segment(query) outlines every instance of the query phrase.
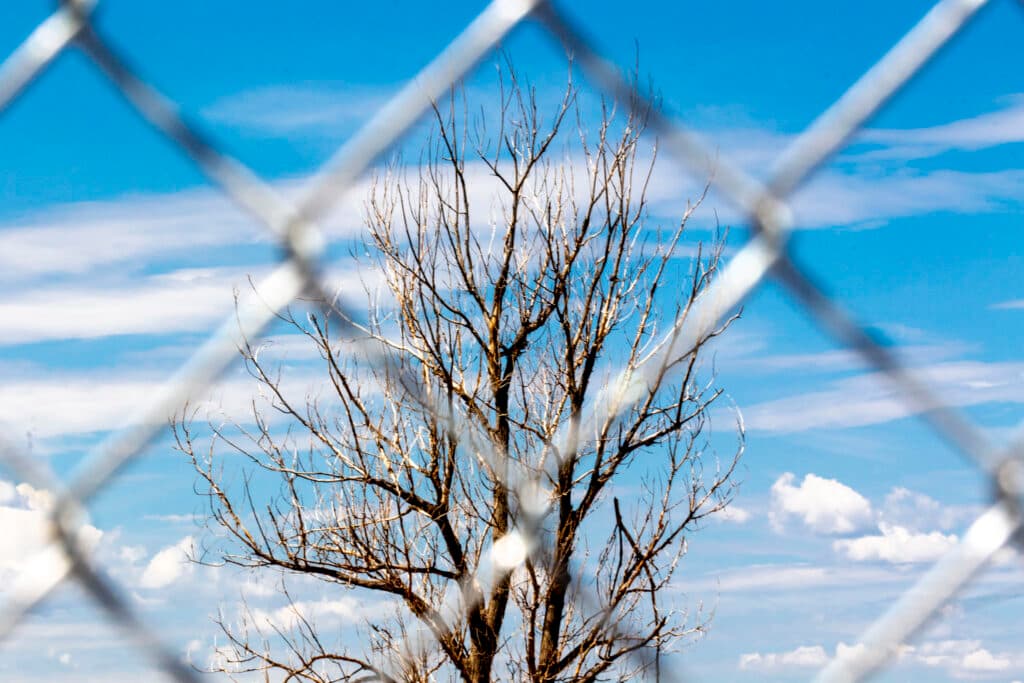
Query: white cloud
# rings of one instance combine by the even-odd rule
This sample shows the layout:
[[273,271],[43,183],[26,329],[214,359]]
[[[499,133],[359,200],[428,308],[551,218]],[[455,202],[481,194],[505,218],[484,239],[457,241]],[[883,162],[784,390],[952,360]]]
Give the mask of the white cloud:
[[[76,279],[39,287],[6,287],[0,297],[0,345],[13,345],[65,339],[92,339],[118,335],[143,334],[162,335],[210,331],[234,312],[234,293],[238,291],[242,301],[256,301],[251,282],[259,282],[271,266],[264,263],[238,267],[204,268],[182,268],[154,275],[138,276],[130,273]],[[385,294],[378,291],[383,276],[376,269],[363,273],[349,267],[330,270],[324,276],[326,290],[339,293],[340,302],[363,312],[367,307],[367,287],[376,297]]]
[[792,204],[796,224],[801,227],[862,226],[883,225],[887,220],[944,212],[960,214],[976,214],[1004,210],[1007,205],[1015,204],[1024,189],[1024,172],[1017,170],[985,172],[966,172],[954,170],[941,170],[929,172],[888,171],[871,175],[864,172],[842,173],[832,170],[817,174],[795,197]]
[[337,86],[288,84],[261,87],[225,97],[204,108],[202,114],[211,120],[250,132],[275,136],[296,136],[335,139],[351,133],[359,124],[367,120],[385,104],[395,88],[372,86]]
[[763,589],[783,589],[811,585],[819,585],[828,581],[828,570],[823,567],[812,567],[806,566],[790,567],[775,565],[756,565],[734,570],[723,571],[717,574],[714,582],[707,585],[708,591],[717,588],[724,592],[759,591]]
[[[804,393],[743,408],[746,426],[751,430],[788,433],[816,429],[839,429],[883,423],[917,414],[921,410],[895,389],[890,381],[882,373],[873,372],[834,381],[827,390]],[[1024,403],[1024,363],[1000,362],[957,361],[935,364],[916,369],[920,377],[950,405],[963,407],[998,402]]]
[[[251,258],[261,263],[277,255],[271,248],[278,240],[271,230],[249,216],[218,191],[202,189],[159,195],[130,196],[112,200],[74,203],[44,209],[13,221],[0,222],[0,282],[6,285],[49,282],[58,278],[70,297],[77,289],[89,294],[102,294],[97,279],[112,289],[124,286],[123,281],[111,281],[111,273],[121,273],[144,285],[150,279],[139,274],[148,264],[189,263],[198,248],[206,252],[260,246]],[[348,192],[341,193],[331,211],[318,224],[328,240],[360,238],[366,235],[363,204],[374,182],[369,176],[355,181]],[[497,181],[483,162],[469,163],[466,169],[471,203],[479,208],[480,230],[491,231],[490,217]],[[313,178],[307,177],[274,184],[274,189],[287,198],[296,200]],[[241,266],[235,270],[244,273],[254,268]]]
[[[50,544],[50,529],[48,515],[53,503],[53,495],[49,491],[37,489],[24,482],[13,487],[9,482],[3,482],[0,488],[15,491],[0,508],[0,570],[17,571],[23,569],[36,553],[41,551]],[[86,523],[80,527],[79,541],[87,551],[94,548],[104,533],[90,524]]]
[[[55,276],[108,274],[113,265],[137,272],[140,266],[157,259],[186,258],[198,248],[208,250],[243,245],[274,243],[274,235],[216,191],[203,189],[160,195],[132,195],[113,200],[75,203],[38,211],[0,226],[0,282],[8,283]],[[995,210],[1022,195],[1024,172],[1015,170],[978,173],[943,170],[921,174],[868,171],[856,166],[852,172],[825,169],[794,197],[793,205],[800,227],[864,225],[894,217],[927,214],[937,211],[978,212]],[[359,97],[343,96],[337,89],[287,85],[240,94],[211,105],[206,112],[210,117],[237,125],[277,133],[336,125],[374,110],[379,97],[359,89]],[[756,129],[716,130],[709,138],[746,168],[756,170],[767,167],[792,136]],[[703,182],[674,173],[670,164],[653,177],[648,193],[653,213],[660,216],[677,216],[688,198],[699,194]],[[322,226],[331,238],[363,235],[362,205],[372,181],[364,177],[343,195]],[[495,180],[482,162],[466,164],[472,203],[483,220],[490,216]],[[280,194],[296,198],[311,179],[307,177],[274,184]],[[716,200],[708,203],[727,224],[740,219],[727,202]],[[875,141],[888,143],[915,133],[874,131]],[[929,140],[969,139],[971,135],[930,130]],[[969,124],[990,137],[995,129],[989,120]],[[1017,117],[1024,106],[1017,102],[1012,109]],[[1005,141],[1007,127],[994,137]]]
[[[804,353],[772,354],[766,339],[773,334],[766,330],[752,335],[747,331],[733,328],[729,334],[715,340],[715,349],[721,358],[727,359],[729,367],[747,372],[768,373],[790,373],[795,370],[805,373],[827,374],[841,372],[870,370],[874,367],[859,353],[851,349],[838,349]],[[889,348],[906,365],[932,364],[956,358],[977,349],[964,342],[904,343],[900,339],[900,345]],[[904,326],[878,325],[891,340],[904,336],[895,328]],[[925,333],[917,332],[921,337]]]
[[235,269],[210,270],[185,269],[166,274],[119,282],[116,286],[84,287],[80,284],[25,291],[10,291],[0,302],[0,344],[17,344],[58,339],[86,339],[121,334],[157,334],[209,330],[232,311],[234,287],[247,287],[246,272]]
[[[68,558],[52,539],[49,515],[53,502],[53,495],[49,491],[37,489],[25,483],[14,486],[4,481],[0,488],[7,496],[4,504],[0,506],[0,584],[5,592],[30,594],[53,583],[67,571],[70,565]],[[79,544],[86,553],[94,550],[104,535],[102,531],[84,521],[78,529],[76,537]]]
[[139,581],[141,587],[151,589],[164,588],[192,573],[193,567],[190,557],[194,548],[194,539],[190,536],[186,536],[176,544],[165,548],[156,553],[147,565]]
[[[0,384],[0,428],[9,433],[31,432],[34,444],[43,452],[52,447],[52,440],[73,435],[96,433],[120,427],[135,416],[148,400],[163,389],[172,371],[101,368],[87,371],[55,373],[37,366],[30,366],[8,374],[5,382]],[[245,372],[238,370],[193,398],[193,407],[202,409],[199,418],[205,418],[207,409],[221,418],[247,423],[251,420],[251,403],[255,398],[260,406],[266,392]],[[282,389],[288,397],[302,405],[305,396],[327,387],[320,364],[294,364],[282,378]],[[274,423],[285,417],[269,409],[265,414]],[[185,517],[171,516],[162,521],[184,521]]]
[[[145,264],[157,261],[165,263],[194,258],[197,250],[210,251],[263,245],[262,258],[273,255],[268,248],[277,239],[268,228],[249,216],[222,193],[214,190],[202,189],[165,194],[133,195],[110,200],[72,203],[45,208],[18,219],[0,222],[0,284],[50,281],[56,277],[71,280],[84,276],[107,280],[113,271],[136,275]],[[362,203],[370,186],[368,178],[354,183],[352,191],[339,197],[336,207],[319,225],[330,238],[348,238],[363,234]],[[282,195],[293,197],[305,183],[304,179],[279,183],[274,186]]]
[[771,487],[770,521],[777,531],[782,531],[789,520],[796,518],[810,531],[822,534],[850,534],[874,522],[881,533],[837,540],[832,543],[833,550],[849,559],[860,562],[877,561],[899,564],[930,562],[939,558],[957,543],[957,536],[934,530],[936,525],[947,529],[960,515],[960,510],[944,506],[928,496],[900,487],[893,488],[881,509],[877,509],[861,494],[835,479],[825,479],[809,472],[797,487],[794,473],[784,473]]
[[809,529],[817,533],[828,534],[842,534],[856,531],[872,519],[872,509],[869,501],[856,491],[835,479],[826,479],[813,474],[807,474],[799,486],[794,486],[795,474],[785,473],[771,486],[771,506],[769,515],[772,525],[780,531],[791,518],[797,518]]
[[69,652],[60,652],[55,646],[51,646],[47,648],[46,657],[52,660],[55,660],[62,665],[67,667],[71,666],[72,658],[72,654]]
[[960,663],[961,668],[967,671],[992,672],[1005,670],[1010,667],[1011,662],[1009,658],[1005,656],[997,656],[982,647],[965,655]]
[[1013,300],[1008,300],[992,304],[989,308],[997,310],[1015,310],[1024,309],[1024,299],[1017,299]]
[[140,545],[124,545],[119,548],[117,558],[129,565],[134,565],[143,559],[147,553],[145,547]]
[[910,649],[913,661],[928,667],[944,669],[955,677],[962,678],[973,678],[1020,668],[1024,665],[1024,660],[1018,656],[1007,653],[995,653],[983,646],[980,640],[958,639],[926,642]]
[[[818,668],[824,666],[830,659],[825,648],[819,644],[812,646],[801,646],[791,651],[778,653],[752,653],[742,655],[740,661],[740,669],[764,669],[813,667]],[[849,645],[843,642],[838,642],[835,649],[835,657],[839,659],[856,658],[864,655],[867,650],[866,646],[860,643]],[[901,661],[913,652],[913,647],[905,646],[900,646],[893,650],[893,655]]]
[[195,522],[198,517],[194,514],[153,514],[149,515],[145,515],[143,518],[147,520],[178,524]]
[[862,643],[858,643],[853,645],[848,645],[845,643],[841,642],[836,645],[836,658],[841,659],[858,658],[863,656],[867,651],[867,646]]
[[375,616],[380,617],[380,603],[375,603],[373,608],[351,596],[345,596],[340,599],[332,600],[296,601],[288,605],[274,609],[251,609],[248,614],[248,620],[261,631],[289,630],[294,628],[301,622],[308,622],[321,628],[349,623],[366,614],[369,609],[377,610]]
[[750,511],[746,509],[730,503],[730,505],[716,513],[715,518],[720,520],[739,524],[743,524],[750,520],[752,515]]
[[[1012,169],[983,172],[969,172],[952,169],[928,171],[910,171],[904,168],[887,168],[880,170],[873,164],[842,170],[832,167],[821,170],[794,194],[790,202],[796,229],[816,229],[842,227],[872,228],[883,226],[890,220],[945,212],[960,215],[998,212],[1019,204],[1024,187],[1024,171]],[[667,216],[666,208],[678,202],[681,198],[698,194],[701,188],[699,183],[688,178],[680,183],[678,173],[656,173],[651,181],[652,215]],[[744,222],[746,218],[720,193],[712,192],[705,206],[715,208],[715,215],[698,213],[695,224],[713,224],[717,220],[726,225]]]
[[15,486],[11,483],[6,481],[0,480],[0,504],[5,504],[14,501],[17,496],[17,491]]
[[[1008,671],[1024,665],[1024,660],[1008,653],[995,653],[984,647],[979,640],[951,639],[925,642],[919,645],[902,645],[894,649],[893,656],[895,660],[904,664],[915,664],[931,668],[943,669],[956,678],[975,678]],[[739,662],[740,670],[767,670],[789,668],[823,667],[829,660],[827,650],[822,645],[804,645],[789,651],[761,653],[755,652],[741,655]],[[867,648],[862,644],[849,645],[840,641],[835,647],[835,658],[842,659],[862,656]]]
[[[64,378],[53,377],[13,379],[0,386],[0,413],[8,431],[22,432],[30,431],[36,439],[103,431],[121,426],[152,396],[163,387],[166,376],[123,374],[108,372],[69,374]],[[238,379],[218,384],[218,390],[226,396],[232,406],[240,406],[255,393],[252,382]]]
[[902,527],[917,532],[938,528],[944,530],[952,529],[965,519],[977,516],[982,510],[976,506],[962,506],[944,505],[927,495],[901,487],[894,487],[886,497],[879,513],[879,519],[892,525]]
[[867,561],[878,560],[898,564],[929,562],[937,560],[957,543],[957,535],[946,535],[936,531],[928,533],[916,533],[902,527],[881,522],[879,526],[881,535],[870,535],[852,539],[844,539],[833,542],[833,549],[851,559],[857,561]]
[[[915,664],[931,668],[944,669],[955,678],[975,678],[1003,672],[1024,664],[1019,657],[1005,653],[995,653],[985,648],[979,640],[952,639],[925,642],[919,645],[901,645],[893,650],[893,659],[904,664]],[[823,667],[830,659],[824,645],[804,645],[789,651],[762,653],[757,652],[742,654],[739,660],[739,668],[745,670],[768,670],[790,668]],[[835,647],[835,658],[842,659],[862,656],[867,648],[862,644],[849,645],[840,641]]]
[[867,129],[859,136],[860,140],[886,145],[890,155],[917,156],[931,155],[954,149],[973,150],[1010,143],[1024,142],[1024,96],[1018,94],[1007,97],[1005,106],[997,110],[935,126],[913,129]]
[[240,584],[240,593],[245,599],[260,598],[266,598],[281,593],[281,585],[279,579],[275,576],[266,572],[253,571],[249,573]]
[[221,195],[207,191],[186,191],[168,195],[134,196],[106,201],[73,203],[43,210],[15,222],[6,222],[0,231],[0,282],[23,281],[44,276],[85,275],[115,265],[183,254],[196,249],[251,242],[262,236],[259,227]]
[[845,564],[834,566],[813,566],[805,564],[758,564],[711,572],[702,580],[688,580],[685,587],[680,586],[680,590],[723,594],[738,593],[762,593],[766,590],[781,593],[794,590],[803,593],[812,588],[840,588],[853,585],[859,586],[889,584],[905,582],[906,577],[889,569],[870,565]]
[[752,653],[742,654],[739,661],[739,667],[744,670],[759,669],[794,668],[821,667],[830,659],[822,646],[817,646],[800,646],[791,651],[776,653]]
[[[1017,168],[974,173],[956,169],[912,170],[900,163],[907,158],[928,155],[952,148],[948,142],[938,143],[945,133],[933,130],[930,134],[935,144],[926,143],[923,135],[912,143],[905,143],[913,131],[892,131],[890,135],[874,130],[875,142],[886,142],[880,150],[846,152],[840,159],[841,167],[831,166],[818,171],[791,199],[796,228],[809,229],[849,226],[872,227],[883,225],[889,220],[936,213],[977,214],[1003,210],[1007,206],[1018,206],[1024,185],[1024,173]],[[716,131],[708,137],[712,145],[723,149],[723,156],[756,174],[764,171],[791,137],[754,129]],[[654,197],[693,195],[698,188],[695,180],[680,188],[676,173],[655,174]],[[709,201],[725,225],[744,219],[719,193],[713,193]],[[1009,135],[1004,127],[994,138],[994,144],[1011,141],[1019,132]],[[667,185],[663,191],[658,186],[658,182]]]

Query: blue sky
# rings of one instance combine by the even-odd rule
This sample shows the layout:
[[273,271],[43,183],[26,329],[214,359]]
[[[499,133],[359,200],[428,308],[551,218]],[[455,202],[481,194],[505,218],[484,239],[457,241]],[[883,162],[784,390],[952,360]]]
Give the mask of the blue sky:
[[[173,370],[231,308],[232,288],[269,268],[277,254],[266,233],[215,193],[187,159],[139,120],[82,55],[70,51],[0,117],[0,421],[5,433],[63,474]],[[695,534],[677,584],[687,604],[715,607],[710,633],[680,658],[691,680],[806,681],[960,535],[986,500],[987,482],[917,421],[875,372],[824,336],[776,285],[759,289],[716,352],[719,380],[750,430],[734,514]],[[794,201],[797,256],[842,304],[889,339],[895,350],[1000,443],[1012,437],[1024,416],[1024,363],[1017,340],[1024,329],[1022,213],[1024,130],[1024,10],[1009,0],[990,4]],[[293,192],[382,103],[466,25],[481,8],[475,3],[364,3],[308,2],[286,12],[279,3],[136,3],[112,0],[101,4],[98,25],[144,74],[231,153],[286,192]],[[593,2],[566,7],[612,60],[629,66],[637,53],[671,113],[703,133],[717,150],[756,174],[928,10],[929,3],[660,3]],[[199,568],[180,564],[181,548],[203,541],[189,467],[162,443],[101,494],[92,510],[97,552],[150,623],[163,624],[169,642],[201,663],[210,656],[216,628],[209,619],[219,604],[230,614],[242,589],[269,616],[276,608],[271,580]],[[1024,680],[1018,627],[1023,574],[1019,557],[1005,556],[907,651],[883,681]],[[152,665],[130,656],[76,588],[64,588],[25,623],[0,662],[4,680],[132,680]],[[44,495],[8,477],[0,489],[0,574],[4,583],[23,567],[23,542],[41,516]],[[565,75],[564,53],[538,27],[518,29],[504,44],[519,70],[546,92],[556,91]],[[702,184],[666,161],[652,188],[655,214],[672,216]],[[24,1],[5,9],[0,54],[8,54],[50,10],[50,3]],[[707,237],[716,211],[736,247],[744,240],[743,220],[723,198],[713,194],[694,223],[694,238]],[[343,627],[362,607],[350,596],[309,593],[309,610],[331,628]],[[325,223],[339,255],[360,232],[358,187]],[[300,345],[281,337],[276,348],[295,367],[295,387],[316,379]],[[233,373],[213,393],[213,402],[235,411],[251,387]],[[471,94],[485,94],[494,77],[491,57],[466,80]],[[339,256],[328,272],[339,284],[353,281],[349,262]],[[414,134],[402,148],[419,148]]]

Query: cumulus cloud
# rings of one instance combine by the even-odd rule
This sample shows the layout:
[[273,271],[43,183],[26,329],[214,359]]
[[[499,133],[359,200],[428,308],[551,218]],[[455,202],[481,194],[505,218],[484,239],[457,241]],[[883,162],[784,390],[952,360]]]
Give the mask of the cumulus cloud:
[[[1024,665],[1020,657],[1006,653],[996,653],[984,647],[979,640],[951,639],[925,642],[919,645],[902,645],[894,649],[891,654],[894,660],[901,663],[943,669],[956,678],[977,678],[1005,672]],[[768,670],[790,668],[818,668],[825,665],[831,658],[823,645],[804,645],[789,651],[762,653],[758,652],[742,654],[739,660],[739,668],[745,670]],[[834,654],[837,659],[855,658],[864,655],[866,648],[863,644],[850,645],[839,641],[835,648]]]
[[780,531],[790,519],[797,519],[806,527],[816,533],[829,534],[842,534],[854,532],[871,521],[873,514],[870,502],[858,492],[835,479],[826,479],[813,474],[807,474],[799,485],[794,485],[796,475],[787,472],[778,478],[771,488],[771,505],[769,515],[771,524]]
[[994,655],[986,649],[982,648],[968,653],[963,658],[960,663],[961,668],[967,671],[992,672],[1007,670],[1011,663],[1009,657]]
[[118,559],[129,565],[134,565],[143,559],[146,555],[146,549],[140,545],[124,545],[119,548],[117,555]]
[[834,479],[827,479],[811,473],[807,474],[798,486],[794,473],[785,473],[771,486],[771,504],[769,518],[776,531],[782,532],[791,520],[796,520],[805,528],[815,533],[848,535],[872,526],[879,532],[835,540],[831,545],[835,552],[853,561],[904,564],[931,562],[941,557],[959,541],[957,535],[942,531],[949,528],[967,511],[966,507],[945,506],[926,495],[901,487],[892,488],[881,507],[876,507],[856,490]]
[[194,569],[190,559],[194,546],[194,540],[192,536],[186,536],[177,543],[159,551],[150,560],[140,578],[139,584],[142,588],[153,589],[164,588],[191,574]]
[[995,653],[983,646],[980,640],[958,639],[943,640],[927,642],[910,649],[912,660],[927,667],[944,669],[952,675],[962,678],[970,678],[1004,672],[1010,669],[1020,668],[1024,663],[1019,656],[1006,653]]
[[[827,664],[830,658],[825,648],[819,644],[812,646],[800,646],[791,651],[775,653],[750,653],[741,655],[739,667],[748,670],[757,669],[766,670],[770,669],[812,667],[819,668]],[[867,649],[865,645],[859,644],[850,645],[840,641],[836,646],[834,655],[838,659],[847,659],[863,656]],[[905,646],[894,649],[893,655],[901,659],[912,649]]]
[[815,646],[801,646],[790,651],[775,653],[747,653],[740,656],[739,665],[740,669],[746,670],[788,668],[798,668],[819,667],[825,664],[829,658],[825,650],[821,645]]
[[[4,504],[0,506],[0,528],[3,532],[0,536],[0,570],[19,570],[25,567],[35,553],[42,550],[49,545],[49,528],[48,515],[54,500],[52,493],[46,490],[37,489],[25,482],[14,486],[9,482],[0,482],[0,495]],[[80,529],[79,540],[86,549],[94,548],[104,533],[90,524],[83,524]]]
[[72,654],[69,652],[63,651],[65,652],[59,651],[54,645],[47,648],[46,655],[48,659],[55,660],[62,665],[69,668],[72,664]]
[[751,512],[744,508],[730,504],[725,508],[716,513],[715,517],[720,520],[739,524],[743,524],[750,520],[751,516]]
[[857,561],[879,560],[896,564],[931,562],[938,559],[956,544],[958,539],[956,535],[946,535],[936,531],[928,533],[916,533],[902,527],[879,522],[880,535],[869,535],[853,539],[843,539],[832,542],[834,550],[850,559]]
[[886,497],[879,511],[879,519],[893,525],[902,527],[917,532],[933,529],[950,530],[966,520],[977,516],[981,511],[977,506],[945,505],[927,495],[901,487],[894,487]]
[[[48,517],[54,498],[51,492],[36,488],[26,483],[14,485],[9,482],[0,482],[0,537],[0,585],[6,593],[34,593],[58,580],[70,567],[69,560],[56,543],[52,542]],[[91,552],[101,540],[103,532],[91,524],[83,523],[77,533],[78,544],[87,552]]]

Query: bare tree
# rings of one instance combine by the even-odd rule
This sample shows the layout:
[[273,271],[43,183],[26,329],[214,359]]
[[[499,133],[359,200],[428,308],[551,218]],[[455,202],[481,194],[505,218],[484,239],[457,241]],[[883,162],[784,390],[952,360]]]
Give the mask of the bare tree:
[[[269,398],[269,407],[253,403],[252,425],[197,425],[193,416],[174,425],[179,448],[191,457],[210,505],[212,526],[229,541],[220,561],[316,578],[330,591],[355,590],[382,598],[378,611],[365,618],[361,640],[322,632],[297,605],[291,625],[260,629],[252,620],[220,619],[228,641],[218,670],[260,672],[287,680],[464,680],[594,681],[653,671],[658,658],[632,656],[641,651],[660,653],[705,629],[703,614],[689,614],[667,590],[692,530],[729,502],[742,443],[721,465],[708,448],[709,405],[721,394],[699,361],[701,348],[729,322],[677,354],[658,353],[717,271],[722,240],[692,257],[681,256],[680,241],[696,203],[687,205],[677,225],[663,233],[648,225],[647,192],[654,168],[655,148],[644,149],[646,114],[639,101],[620,112],[603,103],[591,126],[572,80],[546,116],[535,91],[509,67],[502,70],[498,108],[471,116],[463,93],[435,108],[432,132],[418,165],[396,160],[377,177],[366,203],[367,253],[383,273],[385,294],[361,326],[343,316],[285,316],[319,351],[330,392],[296,403],[282,389],[281,373],[250,344],[242,350],[248,368]],[[513,570],[478,576],[489,549],[529,517],[511,481],[536,476],[549,503],[535,530],[547,540]],[[602,390],[612,378],[645,366],[659,364],[639,395],[627,398]],[[241,453],[250,468],[240,486],[225,484],[224,451]],[[277,480],[277,495],[265,496],[250,484],[257,473]],[[285,415],[287,430],[269,418]]]

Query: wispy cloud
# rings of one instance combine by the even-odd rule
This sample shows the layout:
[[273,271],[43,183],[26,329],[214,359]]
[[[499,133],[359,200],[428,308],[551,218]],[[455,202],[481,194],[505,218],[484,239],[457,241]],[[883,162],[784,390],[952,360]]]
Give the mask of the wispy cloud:
[[129,273],[150,260],[186,257],[197,249],[248,243],[265,239],[264,230],[222,196],[208,190],[195,190],[163,195],[130,196],[112,200],[71,204],[38,210],[16,219],[8,219],[0,228],[0,282],[23,282],[44,276],[55,277],[93,274],[97,270],[119,265]]
[[235,269],[187,269],[164,274],[127,280],[101,287],[65,286],[7,292],[0,300],[0,346],[58,339],[84,339],[123,334],[162,334],[210,329],[213,324],[231,312],[234,288],[246,286],[246,273]]
[[[41,209],[0,222],[0,284],[17,285],[61,279],[72,281],[83,276],[106,277],[113,271],[135,276],[153,263],[186,267],[196,256],[217,249],[235,249],[255,245],[272,246],[276,239],[268,228],[246,214],[221,193],[210,189],[198,189],[158,195],[128,196],[110,200],[69,204]],[[329,239],[344,240],[363,235],[362,205],[370,186],[370,180],[364,179],[355,183],[350,192],[342,194],[333,210],[320,224]],[[294,198],[307,181],[300,179],[275,183],[275,188],[285,196]],[[227,254],[233,262],[238,262],[238,254]]]
[[1015,300],[1009,300],[997,303],[991,305],[990,308],[996,310],[1019,310],[1024,309],[1024,299],[1017,299]]
[[[887,377],[879,373],[867,373],[858,376],[837,379],[829,384],[829,388],[756,404],[742,409],[747,427],[752,430],[787,433],[815,429],[840,429],[884,423],[917,414],[921,410],[895,389]],[[1024,403],[1024,363],[1007,362],[954,361],[924,366],[916,370],[949,405],[963,407],[997,402]]]
[[720,591],[724,594],[733,593],[762,593],[766,591],[783,592],[792,590],[801,591],[816,587],[831,587],[870,583],[886,583],[903,580],[901,576],[880,568],[872,567],[843,567],[803,564],[762,564],[715,572],[714,577],[703,581],[690,581],[686,588],[691,591]]
[[934,126],[911,129],[867,129],[858,137],[861,141],[883,145],[883,149],[867,153],[872,158],[901,158],[931,156],[950,150],[974,150],[1006,144],[1024,142],[1024,94],[1015,94],[1003,98],[1003,106],[992,111]]
[[[842,153],[838,164],[821,169],[792,199],[797,228],[841,227],[845,226],[874,227],[896,218],[943,213],[965,214],[988,213],[1019,205],[1024,183],[1024,173],[1015,168],[970,172],[954,168],[908,169],[906,161],[935,156],[950,150],[975,150],[1022,142],[1024,138],[1024,95],[1010,95],[995,109],[935,126],[911,129],[867,129],[858,135],[852,148]],[[709,146],[754,175],[763,177],[786,146],[793,141],[795,135],[759,128],[749,122],[739,128],[708,128],[704,136]],[[724,222],[731,223],[745,218],[734,213],[728,202],[718,198],[714,204]]]
[[331,141],[348,134],[378,111],[395,91],[395,86],[369,85],[332,85],[320,83],[274,85],[241,92],[219,99],[203,109],[201,114],[213,122],[237,128],[249,133],[270,136],[299,137],[306,139],[314,137]]
[[[236,293],[240,301],[255,300],[254,286],[270,269],[270,265],[255,264],[244,267],[207,268],[184,268],[154,275],[109,277],[97,285],[88,280],[41,287],[10,288],[0,295],[0,346],[26,344],[44,341],[92,339],[122,335],[171,335],[210,331],[234,312]],[[329,270],[323,277],[326,290],[335,294],[339,302],[359,314],[367,311],[369,295],[384,296],[378,290],[381,274],[374,270],[367,272],[353,268]],[[298,351],[296,340],[289,340],[288,348]],[[286,337],[277,337],[282,345]]]
[[1019,205],[1024,188],[1024,171],[1014,169],[988,172],[971,172],[944,169],[935,171],[851,172],[826,171],[816,176],[794,197],[793,208],[797,226],[808,228],[836,226],[872,227],[894,219],[943,213],[964,214],[991,213]]
[[[110,368],[55,372],[30,365],[7,373],[9,377],[0,385],[0,427],[3,434],[30,434],[41,453],[46,454],[59,439],[108,431],[126,424],[149,399],[163,388],[170,373],[158,369]],[[253,399],[262,407],[268,396],[247,373],[238,370],[210,388],[191,405],[200,410],[199,420],[208,413],[217,418],[247,424],[251,423]],[[305,405],[306,396],[316,396],[327,380],[317,364],[294,365],[282,378],[281,388],[286,396],[300,406]],[[273,421],[285,419],[278,412],[269,409],[265,416]]]
[[[113,265],[134,272],[152,260],[187,259],[197,248],[212,249],[242,244],[271,244],[273,235],[215,191],[199,189],[164,195],[140,196],[46,208],[0,224],[0,283],[23,282],[28,279],[94,274]],[[939,212],[982,213],[1018,205],[1024,190],[1024,171],[1012,169],[977,172],[948,169],[910,171],[898,165],[880,170],[878,164],[853,162],[822,170],[792,199],[798,227],[811,228],[876,225],[891,219]],[[306,86],[278,86],[241,94],[211,105],[206,114],[223,121],[270,130],[309,131],[358,118],[378,105],[387,90],[345,89],[314,84]],[[905,140],[966,146],[1016,141],[1022,135],[1016,122],[1024,110],[1024,98],[1016,97],[1008,108],[938,127],[908,131],[873,131],[867,137],[894,150]],[[723,154],[756,173],[763,173],[792,136],[749,128],[712,131],[707,137]],[[665,219],[679,217],[686,200],[700,194],[704,179],[689,176],[664,157],[648,191],[652,214]],[[362,205],[370,186],[365,178],[346,192],[323,226],[331,238],[349,238],[363,233]],[[483,163],[468,163],[467,168],[481,229],[489,228],[492,211],[494,179]],[[726,225],[745,220],[722,197],[710,199],[694,224],[707,224],[715,221],[713,210]],[[287,196],[300,192],[308,177],[276,182],[276,187]],[[571,161],[582,168],[583,159]]]
[[[727,366],[729,370],[745,373],[791,373],[795,371],[825,375],[860,370],[870,370],[873,366],[856,350],[845,348],[797,353],[779,353],[773,351],[772,344],[777,342],[770,330],[751,331],[748,325],[731,329],[729,334],[715,339],[714,350],[723,367]],[[903,342],[888,349],[906,365],[927,365],[958,358],[978,349],[974,345],[962,342],[931,339],[929,334],[920,330],[902,333],[889,331],[894,325],[884,324],[879,326],[888,337]]]

